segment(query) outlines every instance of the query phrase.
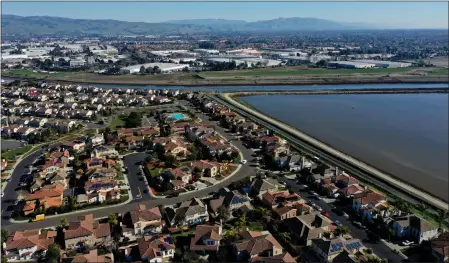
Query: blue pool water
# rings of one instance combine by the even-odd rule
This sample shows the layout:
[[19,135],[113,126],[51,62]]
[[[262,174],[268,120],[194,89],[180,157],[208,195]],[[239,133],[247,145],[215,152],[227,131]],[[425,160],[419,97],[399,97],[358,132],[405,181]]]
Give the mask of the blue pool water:
[[171,114],[171,117],[176,120],[179,120],[185,118],[185,115],[181,113],[173,113],[175,114]]

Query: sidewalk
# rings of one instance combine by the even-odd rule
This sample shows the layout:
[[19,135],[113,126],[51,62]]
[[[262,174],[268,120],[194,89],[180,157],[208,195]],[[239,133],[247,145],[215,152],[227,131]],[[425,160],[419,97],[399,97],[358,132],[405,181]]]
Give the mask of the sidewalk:
[[[222,180],[218,181],[214,179],[217,182],[213,185],[209,186],[205,188],[196,190],[194,191],[190,191],[184,192],[179,194],[179,196],[186,194],[191,194],[196,192],[197,191],[206,189],[214,186],[215,184],[225,182],[226,181],[233,177],[241,168],[243,164],[239,164],[236,170],[232,172],[229,176],[226,177]],[[166,198],[166,196],[161,197],[154,195],[150,189],[149,193],[151,197],[158,199]],[[239,154],[241,158],[242,160],[243,158],[243,156],[241,152],[239,150]],[[204,179],[203,177],[202,179]]]

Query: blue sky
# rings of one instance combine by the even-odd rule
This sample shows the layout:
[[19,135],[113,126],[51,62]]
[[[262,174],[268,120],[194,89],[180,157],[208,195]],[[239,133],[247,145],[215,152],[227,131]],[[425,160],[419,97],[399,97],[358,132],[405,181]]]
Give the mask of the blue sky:
[[10,14],[26,16],[42,15],[89,19],[112,19],[126,21],[153,22],[161,22],[169,20],[184,19],[213,18],[234,19],[252,21],[272,19],[282,17],[312,17],[344,22],[361,22],[398,28],[448,28],[448,2],[442,2],[2,2],[2,14]]

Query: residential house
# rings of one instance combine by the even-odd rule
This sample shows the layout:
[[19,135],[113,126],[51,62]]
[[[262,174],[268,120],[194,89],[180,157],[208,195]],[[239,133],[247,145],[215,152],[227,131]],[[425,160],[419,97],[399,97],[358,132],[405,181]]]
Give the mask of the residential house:
[[280,205],[284,205],[284,206],[290,203],[296,202],[301,200],[301,197],[296,193],[290,193],[290,192],[286,190],[284,191],[272,192],[268,191],[262,195],[262,203],[264,204],[271,209],[272,208],[277,207]]
[[106,157],[106,158],[110,157],[119,156],[119,153],[112,147],[101,146],[103,145],[99,146],[96,146],[93,150],[91,154],[91,157],[101,158]]
[[90,174],[89,172],[88,175],[88,179],[114,179],[117,174],[117,170],[113,168],[98,168],[100,169],[91,170]]
[[67,142],[63,142],[62,145],[63,148],[74,151],[79,152],[83,151],[85,147],[85,142],[79,140],[75,140],[73,141]]
[[92,214],[87,215],[78,217],[78,221],[74,221],[70,222],[68,228],[64,230],[64,237],[66,249],[76,249],[87,246],[91,247],[102,243],[105,239],[111,235],[110,224],[108,223],[99,223],[95,221]]
[[177,157],[177,159],[185,159],[186,155],[187,157],[188,150],[187,145],[183,143],[175,142],[170,142],[164,145],[164,151],[165,155],[171,155]]
[[449,232],[445,232],[441,234],[436,238],[432,240],[431,239],[431,243],[432,255],[436,258],[436,262],[445,263],[449,262]]
[[190,250],[202,253],[217,252],[220,246],[220,242],[223,238],[222,234],[222,229],[221,225],[197,225],[195,230],[195,234],[191,241],[190,246]]
[[279,255],[283,253],[283,248],[273,236],[267,231],[260,232],[252,231],[247,231],[242,234],[243,239],[238,241],[234,242],[234,251],[236,255],[238,261],[251,259],[255,257],[270,257]]
[[297,241],[303,243],[307,245],[311,245],[311,240],[315,238],[321,238],[325,232],[329,232],[333,229],[332,221],[326,217],[317,212],[313,212],[311,213],[302,215],[291,218],[285,220],[284,223],[289,230],[292,234],[292,238]]
[[335,237],[337,238],[330,239],[316,238],[311,240],[311,249],[320,260],[320,262],[333,262],[334,258],[335,258],[342,252],[346,251],[350,253],[350,254],[354,254],[358,252],[362,252],[366,248],[360,240],[356,239],[346,240],[340,237]]
[[152,263],[155,262],[169,262],[173,258],[175,251],[176,246],[175,245],[172,238],[168,235],[161,236],[145,236],[137,239],[138,248],[140,256],[143,261],[147,261]]
[[63,170],[67,168],[68,160],[68,158],[64,157],[65,158],[60,157],[62,158],[50,158],[50,159],[46,161],[44,165],[40,167],[40,174],[41,178],[45,178],[48,174],[51,174],[60,170]]
[[139,204],[136,208],[130,211],[128,215],[127,213],[124,218],[125,224],[121,227],[124,229],[129,229],[132,231],[124,231],[124,236],[129,238],[129,240],[134,240],[138,237],[157,234],[162,232],[162,228],[166,225],[162,219],[161,213],[158,207],[147,208],[144,204]]
[[201,176],[214,177],[215,177],[220,174],[221,166],[219,163],[206,160],[200,160],[198,161],[192,162],[190,163],[190,167],[192,167],[194,173],[195,169],[196,170],[200,172]]
[[386,202],[386,196],[371,190],[366,190],[366,191],[359,194],[357,194],[353,196],[352,205],[353,210],[358,213],[362,215],[362,217],[369,221],[373,221],[373,213],[372,213],[375,209],[375,208],[381,204]]
[[114,262],[114,258],[113,253],[109,253],[101,255],[98,254],[98,250],[96,249],[92,249],[86,254],[79,254],[72,257],[68,257],[64,252],[61,256],[61,263],[110,263]]
[[47,174],[46,179],[50,184],[58,184],[62,186],[63,186],[64,189],[67,188],[68,184],[68,179],[67,172],[64,170],[59,170],[51,174]]
[[227,188],[223,188],[218,191],[218,196],[214,199],[210,200],[210,204],[209,206],[211,211],[211,215],[215,217],[219,215],[221,208],[229,209],[231,213],[235,211],[243,206],[245,206],[250,210],[254,209],[253,208],[250,202],[252,200],[248,196],[240,193],[237,190],[231,191]]
[[209,220],[209,215],[207,211],[207,206],[201,200],[197,198],[192,199],[181,203],[175,209],[167,208],[166,211],[168,222],[171,226],[176,226],[180,227],[185,226],[190,226],[205,222]]
[[83,161],[84,166],[87,171],[92,170],[94,170],[102,168],[104,163],[106,162],[106,159],[102,158],[94,158],[96,157],[88,159],[87,159]]
[[93,145],[91,146],[96,146],[101,145],[105,143],[105,141],[103,133],[102,134],[98,134],[89,138],[89,142]]
[[351,185],[339,190],[339,193],[343,195],[343,196],[347,198],[352,197],[357,194],[359,194],[365,191],[365,188],[357,184],[353,184],[355,185]]
[[99,178],[95,179],[91,179],[87,181],[84,188],[88,197],[89,203],[102,202],[109,200],[120,200],[121,196],[119,187],[116,181],[111,179],[106,179]]
[[279,189],[281,185],[277,182],[277,180],[270,178],[265,178],[257,177],[252,181],[250,189],[250,195],[253,196],[257,197],[261,199],[263,194],[269,191],[271,191],[275,192]]
[[429,222],[415,215],[406,215],[408,216],[399,217],[395,218],[394,222],[392,223],[391,227],[396,237],[412,240],[419,244],[425,240],[429,240],[438,236],[439,232],[438,227],[434,226]]
[[298,262],[287,252],[285,252],[283,253],[275,256],[267,257],[257,256],[252,258],[249,262],[254,263],[294,263]]
[[53,244],[56,236],[56,231],[46,230],[43,231],[39,229],[35,230],[25,230],[12,232],[7,238],[5,243],[3,243],[3,250],[5,254],[4,257],[9,261],[34,261],[45,255],[49,245]]
[[40,206],[42,205],[47,209],[53,206],[55,207],[59,207],[62,205],[64,188],[61,184],[56,184],[54,185],[48,185],[44,186],[39,190],[31,194],[29,194],[24,197],[26,204],[23,211],[25,215],[32,213],[36,207],[36,203]]
[[341,186],[339,187],[344,188],[349,186],[358,184],[359,182],[357,179],[351,176],[350,176],[343,173],[338,175],[337,175],[332,178],[332,182],[336,185]]

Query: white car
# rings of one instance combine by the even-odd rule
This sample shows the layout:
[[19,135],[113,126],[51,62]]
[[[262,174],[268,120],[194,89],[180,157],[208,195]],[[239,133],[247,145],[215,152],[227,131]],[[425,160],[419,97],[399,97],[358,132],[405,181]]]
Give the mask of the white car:
[[247,160],[243,160],[242,159],[241,164],[246,164],[247,162]]
[[407,246],[412,245],[414,242],[406,240],[402,242],[402,245]]

